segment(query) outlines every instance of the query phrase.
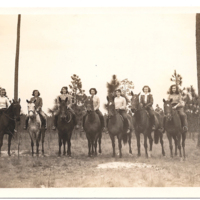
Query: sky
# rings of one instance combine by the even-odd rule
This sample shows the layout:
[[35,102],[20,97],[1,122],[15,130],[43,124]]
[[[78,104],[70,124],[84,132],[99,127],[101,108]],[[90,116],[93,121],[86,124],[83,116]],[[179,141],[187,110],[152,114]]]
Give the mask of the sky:
[[[130,8],[125,12],[110,12],[87,13],[49,14],[22,14],[21,19],[21,33],[19,67],[19,95],[21,102],[23,112],[27,114],[27,108],[26,99],[30,99],[34,89],[38,89],[43,99],[43,109],[46,113],[47,108],[52,108],[54,99],[59,95],[61,87],[70,85],[72,75],[76,74],[81,78],[83,87],[86,91],[86,95],[89,95],[89,89],[93,87],[97,89],[101,104],[100,110],[105,111],[103,105],[106,101],[106,96],[107,92],[106,83],[110,81],[114,73],[120,81],[127,78],[133,82],[135,86],[134,93],[139,93],[144,85],[150,85],[154,99],[154,109],[156,104],[163,106],[162,99],[167,97],[167,91],[172,83],[170,79],[175,69],[183,78],[183,88],[192,85],[197,89],[196,51],[195,30],[195,13],[174,13],[160,12],[151,13],[130,12]],[[0,15],[0,86],[6,88],[9,99],[14,98],[14,76],[16,41],[17,15],[12,14],[6,15]]]

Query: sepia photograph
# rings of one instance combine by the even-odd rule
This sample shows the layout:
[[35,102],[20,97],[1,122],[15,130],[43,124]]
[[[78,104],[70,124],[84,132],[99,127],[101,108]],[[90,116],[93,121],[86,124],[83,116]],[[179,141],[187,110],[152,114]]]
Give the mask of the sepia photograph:
[[57,9],[22,8],[20,13],[17,9],[0,8],[0,161],[0,189],[50,188],[54,189],[65,188],[102,188],[106,189],[141,188],[191,188],[200,187],[200,35],[200,7],[176,8],[156,8],[110,7],[94,8],[84,7],[74,8],[70,7]]

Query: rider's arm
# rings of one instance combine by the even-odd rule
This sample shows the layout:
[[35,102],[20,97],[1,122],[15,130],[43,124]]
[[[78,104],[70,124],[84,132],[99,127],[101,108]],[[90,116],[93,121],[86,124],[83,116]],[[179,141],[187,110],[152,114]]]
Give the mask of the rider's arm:
[[153,96],[151,95],[149,95],[150,102],[145,106],[148,107],[149,107],[153,105]]
[[10,102],[8,98],[6,98],[6,103],[7,109],[10,105]]
[[38,110],[39,109],[41,109],[43,105],[43,101],[41,97],[39,100]]
[[98,110],[100,106],[100,100],[98,96],[97,98],[97,105],[94,109],[94,110]]

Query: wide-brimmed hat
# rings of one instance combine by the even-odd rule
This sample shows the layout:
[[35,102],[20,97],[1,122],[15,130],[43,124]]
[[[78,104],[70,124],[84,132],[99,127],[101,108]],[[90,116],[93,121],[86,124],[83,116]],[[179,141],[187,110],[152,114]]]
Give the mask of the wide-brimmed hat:
[[90,95],[91,94],[91,90],[94,90],[96,95],[97,93],[97,92],[96,88],[91,88],[89,91]]

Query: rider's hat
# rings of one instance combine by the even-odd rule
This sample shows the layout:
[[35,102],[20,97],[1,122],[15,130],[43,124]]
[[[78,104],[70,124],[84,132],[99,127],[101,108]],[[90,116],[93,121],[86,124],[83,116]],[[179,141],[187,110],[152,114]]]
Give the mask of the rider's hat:
[[96,96],[97,92],[96,88],[91,88],[89,91],[90,95],[91,94],[91,90],[94,90],[95,92],[95,94]]

